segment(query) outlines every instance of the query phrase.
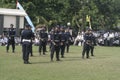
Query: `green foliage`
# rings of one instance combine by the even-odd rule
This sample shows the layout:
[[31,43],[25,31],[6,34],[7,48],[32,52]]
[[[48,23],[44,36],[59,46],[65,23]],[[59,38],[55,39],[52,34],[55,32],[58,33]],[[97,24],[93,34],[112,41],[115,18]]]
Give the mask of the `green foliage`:
[[0,0],[0,7],[3,8],[15,8],[16,4],[16,1],[14,0]]
[[[24,8],[31,18],[34,24],[41,24],[41,22],[45,24],[49,26],[52,26],[52,24],[56,24],[67,25],[67,22],[71,22],[71,26],[75,28],[80,28],[80,30],[82,30],[86,28],[86,15],[89,15],[91,18],[91,22],[92,28],[97,30],[98,29],[112,29],[116,27],[119,21],[120,15],[120,0],[18,0],[23,6]],[[0,7],[5,8],[16,8],[16,1],[14,0],[0,0]],[[44,18],[45,21],[41,21],[43,20],[42,18]],[[39,20],[40,18],[42,20]],[[54,23],[51,23],[52,22]]]

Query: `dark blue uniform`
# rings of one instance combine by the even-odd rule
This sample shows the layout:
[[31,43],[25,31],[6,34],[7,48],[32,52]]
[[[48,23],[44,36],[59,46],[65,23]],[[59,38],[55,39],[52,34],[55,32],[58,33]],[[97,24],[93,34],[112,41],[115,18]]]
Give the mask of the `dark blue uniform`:
[[40,38],[39,47],[39,52],[41,56],[41,51],[43,48],[43,54],[44,56],[46,51],[46,47],[48,36],[48,34],[44,31],[46,30],[41,30],[39,34]]
[[66,35],[64,31],[62,31],[60,32],[61,40],[60,48],[61,54],[61,58],[64,58],[65,48],[66,42],[67,38],[66,40]]
[[69,52],[70,42],[72,41],[72,37],[70,33],[71,32],[67,32],[65,33],[66,35],[66,52],[68,53]]
[[[35,37],[34,33],[32,32],[33,37],[32,37],[31,41],[30,50],[30,56],[33,56],[33,48],[32,50],[33,41]],[[31,29],[31,31],[32,31],[32,30]]]
[[96,38],[95,37],[92,33],[90,34],[91,38],[91,43],[90,48],[91,56],[94,56],[94,53],[93,55],[94,51],[94,47],[96,44]]
[[12,45],[12,51],[14,54],[15,48],[15,32],[14,28],[10,28],[8,34],[8,40],[6,49],[8,53],[9,49],[9,46]]
[[52,29],[49,34],[49,47],[51,51],[52,43],[51,41],[54,33],[54,29]]
[[89,55],[90,47],[92,43],[92,39],[90,34],[89,33],[85,33],[84,38],[85,41],[84,42],[83,50],[82,55],[82,57],[83,59],[86,52],[86,58],[89,58]]
[[50,54],[51,58],[51,62],[52,60],[53,62],[54,52],[56,52],[56,60],[59,61],[60,61],[59,57],[60,45],[61,38],[59,32],[60,31],[56,31],[52,34],[51,35],[51,56]]
[[[28,62],[29,58],[29,56],[30,50],[29,52],[31,45],[31,40],[34,36],[32,31],[30,30],[28,29],[30,28],[23,30],[21,34],[21,39],[22,45],[23,59],[25,64],[29,64],[29,60]],[[27,27],[28,27],[28,26],[27,25]]]

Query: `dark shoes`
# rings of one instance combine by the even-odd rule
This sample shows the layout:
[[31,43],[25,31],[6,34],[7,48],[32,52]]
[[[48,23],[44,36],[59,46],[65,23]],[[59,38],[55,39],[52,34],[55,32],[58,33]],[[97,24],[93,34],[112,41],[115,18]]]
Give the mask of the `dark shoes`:
[[24,64],[32,64],[28,61],[24,61]]
[[29,55],[32,57],[33,57],[33,55]]
[[60,59],[55,60],[58,61],[60,61]]
[[12,53],[15,53],[15,51],[12,51]]
[[46,55],[44,52],[43,55]]
[[[10,53],[8,52],[10,51],[6,50],[7,53]],[[12,53],[15,53],[15,51],[12,51]]]
[[[38,53],[41,55],[41,52]],[[46,55],[44,52],[43,55]]]
[[[59,59],[55,60],[58,61],[62,61]],[[53,62],[53,59],[51,59],[51,62]]]
[[62,58],[64,58],[63,54],[61,57]]
[[89,59],[89,56],[85,57],[88,59]]
[[[91,57],[88,56],[85,58],[89,59]],[[84,59],[84,56],[82,56],[82,59]]]

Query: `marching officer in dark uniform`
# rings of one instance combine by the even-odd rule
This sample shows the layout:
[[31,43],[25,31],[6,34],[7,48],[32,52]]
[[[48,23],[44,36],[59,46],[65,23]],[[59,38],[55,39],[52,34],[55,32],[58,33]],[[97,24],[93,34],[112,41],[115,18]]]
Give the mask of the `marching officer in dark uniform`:
[[91,42],[92,40],[90,47],[91,56],[94,56],[93,52],[94,54],[94,47],[96,44],[96,39],[92,32],[92,30],[90,30]]
[[31,30],[28,28],[32,26],[29,25],[26,25],[25,28],[26,29],[22,31],[21,36],[22,50],[23,56],[24,64],[30,64],[29,60],[29,56],[30,50],[29,52],[31,45],[31,40],[34,36],[32,30]]
[[53,61],[54,53],[55,51],[56,53],[56,61],[60,61],[59,57],[60,45],[61,38],[59,33],[59,29],[60,28],[56,27],[54,32],[55,33],[51,34],[51,51],[50,58],[51,56],[51,61]]
[[65,49],[66,41],[67,40],[66,37],[65,31],[63,27],[62,26],[60,30],[62,31],[60,31],[61,39],[60,49],[61,53],[61,58],[64,58]]
[[[33,56],[33,51],[32,44],[33,46],[33,41],[35,38],[35,36],[33,32],[32,31],[33,36],[31,40],[30,51],[30,56]],[[31,27],[29,27],[29,28],[32,32]]]
[[13,26],[15,25],[11,24],[10,25],[11,28],[9,29],[8,36],[8,40],[6,49],[7,53],[9,50],[9,46],[12,45],[12,51],[14,54],[15,50],[15,34],[16,34],[14,29]]
[[89,55],[90,47],[92,43],[92,39],[90,33],[90,29],[88,29],[85,34],[84,37],[84,42],[82,54],[82,57],[83,59],[86,52],[86,58],[89,58]]
[[[46,44],[48,39],[48,35],[45,30],[44,26],[43,25],[42,29],[39,34],[40,41],[39,44],[39,52],[41,56],[41,50],[43,51],[43,55],[45,55],[46,49]],[[43,49],[44,50],[42,50],[42,49]]]
[[49,43],[49,50],[51,50],[52,44],[52,42],[51,42],[53,34],[54,34],[55,28],[52,28],[49,34],[49,41],[48,39]]
[[44,27],[46,37],[45,42],[45,52],[47,52],[47,48],[48,40],[48,33],[46,32],[47,30],[45,26]]
[[67,29],[65,33],[66,35],[66,52],[69,53],[70,42],[72,42],[72,37],[69,31],[69,29]]

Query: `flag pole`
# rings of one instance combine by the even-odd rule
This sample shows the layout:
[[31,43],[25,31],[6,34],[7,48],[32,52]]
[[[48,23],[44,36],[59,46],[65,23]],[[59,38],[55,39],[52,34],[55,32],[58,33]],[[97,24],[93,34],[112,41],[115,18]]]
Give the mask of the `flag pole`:
[[89,25],[90,29],[92,29],[91,24],[91,19],[89,15]]
[[[29,25],[31,25],[33,33],[35,29],[35,28],[30,18],[26,12],[27,16],[26,14],[25,18],[27,21]],[[17,1],[17,8],[24,11],[25,11],[21,4],[18,2],[18,0]]]

